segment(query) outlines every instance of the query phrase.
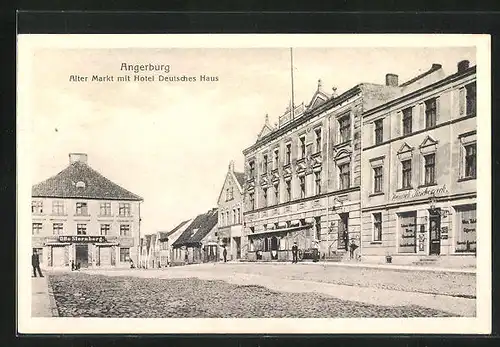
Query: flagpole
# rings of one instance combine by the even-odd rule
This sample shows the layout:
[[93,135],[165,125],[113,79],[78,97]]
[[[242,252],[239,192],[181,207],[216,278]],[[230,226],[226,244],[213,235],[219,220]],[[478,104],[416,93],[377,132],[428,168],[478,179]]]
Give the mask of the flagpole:
[[291,78],[291,118],[293,121],[294,117],[294,82],[293,63],[293,50],[291,46],[290,48],[290,60]]

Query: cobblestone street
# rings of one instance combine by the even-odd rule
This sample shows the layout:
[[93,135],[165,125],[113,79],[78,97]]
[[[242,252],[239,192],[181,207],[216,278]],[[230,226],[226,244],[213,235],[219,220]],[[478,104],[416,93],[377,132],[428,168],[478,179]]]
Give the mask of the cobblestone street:
[[153,270],[87,270],[80,272],[58,272],[48,273],[60,317],[109,317],[176,318],[192,317],[205,318],[249,318],[292,317],[296,318],[359,317],[428,317],[473,316],[475,311],[475,300],[470,298],[475,295],[475,275],[458,273],[438,273],[414,271],[410,272],[338,267],[324,267],[320,265],[296,266],[288,264],[205,264]]

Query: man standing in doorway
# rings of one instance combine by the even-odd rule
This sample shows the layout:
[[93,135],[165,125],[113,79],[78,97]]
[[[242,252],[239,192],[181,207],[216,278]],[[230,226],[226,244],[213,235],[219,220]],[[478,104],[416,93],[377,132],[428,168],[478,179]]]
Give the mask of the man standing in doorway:
[[298,263],[298,247],[296,242],[295,241],[292,247],[292,263]]
[[32,259],[32,264],[34,277],[37,277],[37,270],[40,277],[44,277],[41,271],[40,266],[40,261],[39,256],[36,249],[33,250]]
[[224,262],[227,262],[227,250],[225,244],[223,247],[223,256]]

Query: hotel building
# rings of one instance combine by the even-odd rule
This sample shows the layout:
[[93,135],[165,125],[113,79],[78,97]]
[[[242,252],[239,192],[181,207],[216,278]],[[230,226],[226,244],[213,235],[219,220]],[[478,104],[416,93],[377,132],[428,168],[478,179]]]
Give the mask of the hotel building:
[[469,61],[461,61],[455,74],[446,77],[439,64],[434,64],[430,70],[410,81],[399,86],[402,95],[384,104],[363,112],[362,129],[361,181],[362,219],[362,239],[361,250],[364,261],[385,261],[385,256],[392,255],[392,263],[410,263],[424,259],[431,255],[460,256],[462,262],[475,262],[476,240],[476,199],[477,195],[476,168],[476,130],[477,126],[476,109],[476,67],[469,67]]
[[112,182],[87,165],[87,154],[73,153],[69,155],[70,165],[56,175],[32,187],[32,247],[39,252],[42,266],[47,267],[69,267],[71,262],[80,263],[81,267],[130,267],[130,258],[138,264],[138,257],[140,218],[140,204],[143,199]]

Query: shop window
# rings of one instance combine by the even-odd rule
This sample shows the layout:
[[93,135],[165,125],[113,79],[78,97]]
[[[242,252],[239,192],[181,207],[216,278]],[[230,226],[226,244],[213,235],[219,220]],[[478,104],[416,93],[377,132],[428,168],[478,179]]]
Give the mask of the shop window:
[[412,133],[412,122],[413,124],[412,113],[413,109],[414,108],[410,107],[408,108],[407,108],[402,111],[403,115],[403,134],[404,136],[409,135]]
[[264,250],[265,252],[269,251],[269,240],[266,236],[266,238],[264,238]]
[[33,201],[32,202],[32,213],[35,214],[42,214],[43,212],[43,201],[37,200]]
[[109,225],[111,224],[101,224],[100,229],[100,234],[101,236],[105,236],[109,235],[111,226]]
[[86,202],[77,202],[76,205],[76,215],[88,216],[88,206]]
[[458,231],[456,245],[456,252],[476,252],[476,205],[471,205],[457,208],[458,222]]
[[130,248],[120,248],[120,262],[128,262],[130,259]]
[[111,203],[109,202],[103,202],[105,203],[100,203],[100,215],[103,216],[110,216],[111,214]]
[[375,130],[375,144],[379,144],[383,142],[383,119],[379,119],[374,122]]
[[119,206],[119,216],[130,216],[130,203],[120,203]]
[[77,235],[87,235],[87,228],[86,224],[77,224]]
[[60,200],[56,200],[52,202],[52,213],[55,215],[63,215],[65,214],[64,201]]
[[56,235],[62,235],[63,233],[63,223],[53,223],[53,234]]
[[416,212],[408,212],[399,214],[399,253],[416,253],[416,242],[417,226],[416,222],[417,216]]
[[32,233],[33,235],[37,235],[41,233],[42,231],[42,223],[32,223]]
[[379,213],[374,213],[373,216],[373,241],[377,242],[382,241],[382,215],[379,211]]
[[254,240],[252,239],[250,239],[250,250],[251,252],[255,251],[255,249]]

